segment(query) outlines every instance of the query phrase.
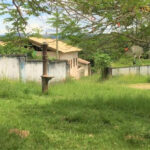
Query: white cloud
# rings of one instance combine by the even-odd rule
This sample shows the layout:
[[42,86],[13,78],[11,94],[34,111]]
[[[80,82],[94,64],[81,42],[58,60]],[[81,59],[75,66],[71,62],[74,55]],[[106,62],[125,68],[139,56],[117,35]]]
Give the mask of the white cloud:
[[[42,15],[39,17],[32,17],[34,16],[30,17],[30,18],[28,22],[27,28],[26,32],[29,33],[31,33],[34,28],[38,28],[42,30],[43,32],[41,33],[45,34],[47,32],[49,34],[55,33],[55,29],[50,25],[46,23],[47,19],[49,16],[47,15]],[[1,15],[0,18],[0,34],[5,34],[7,32],[6,27],[8,24],[4,23],[3,21],[6,16],[2,17]]]
[[4,23],[4,17],[5,19],[4,15],[3,18],[1,15],[0,20],[0,34],[5,34],[7,32],[6,27],[7,24]]
[[48,34],[54,33],[54,28],[50,25],[46,23],[49,16],[47,15],[42,15],[38,17],[31,17],[29,20],[27,28],[27,32],[32,32],[33,27],[34,28],[38,28],[42,30],[43,32],[42,31],[43,34],[47,32],[50,33]]
[[0,26],[1,26],[0,31],[0,35],[2,35],[6,33],[7,31],[5,27],[6,26],[1,25],[1,23],[0,21]]

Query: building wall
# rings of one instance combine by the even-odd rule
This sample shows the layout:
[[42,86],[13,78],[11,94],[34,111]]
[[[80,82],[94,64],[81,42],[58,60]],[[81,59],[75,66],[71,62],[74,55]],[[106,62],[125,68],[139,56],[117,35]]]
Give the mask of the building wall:
[[[69,72],[71,77],[73,77],[77,79],[78,79],[83,76],[89,76],[91,74],[90,69],[91,71],[90,67],[90,63],[88,66],[88,64],[84,64],[80,63],[78,65],[78,52],[74,52],[66,53],[59,52],[59,59],[62,60],[67,60],[70,66],[70,72]],[[48,51],[48,56],[52,58],[56,58],[56,52],[52,51]],[[38,56],[39,55],[42,55],[42,52],[41,51],[37,51]],[[80,68],[78,67],[82,67],[82,69]]]
[[[59,59],[62,60],[67,60],[70,66],[70,76],[77,78],[78,78],[79,74],[78,76],[78,60],[77,62],[78,56],[78,52],[74,52],[66,53],[59,52]],[[52,58],[56,58],[56,52],[50,51],[48,51],[48,56]],[[39,56],[43,54],[42,53],[41,51],[37,51],[37,55]]]
[[[56,52],[50,51],[46,52],[48,53],[48,57],[52,58],[56,58]],[[37,55],[40,56],[42,56],[42,51],[37,51]]]
[[[85,64],[79,63],[79,68],[80,66],[79,70],[79,74],[80,78],[82,76],[87,76],[91,75],[90,69],[91,71],[90,66],[90,64]],[[83,71],[83,70],[84,70],[85,71]],[[83,73],[84,72],[84,75]]]
[[61,61],[63,62],[52,62],[49,64],[48,73],[50,76],[54,77],[52,80],[52,82],[55,82],[64,80],[69,76],[68,71],[69,73],[69,66],[67,62],[65,61]]
[[69,53],[60,53],[60,59],[63,60],[67,60],[70,66],[70,76],[75,77],[73,78],[78,78],[78,52],[71,52]]
[[142,75],[150,75],[150,66],[134,66],[132,67],[126,67],[122,68],[124,67],[120,68],[112,68],[112,76],[123,75],[128,75],[132,74],[137,75],[135,74]]
[[[26,61],[26,57],[5,57],[1,56],[0,59],[0,78],[18,79],[18,80],[20,79],[24,81],[35,81],[39,82],[41,81],[41,77],[43,68],[43,62],[41,61]],[[53,62],[49,62],[48,69],[48,75],[54,77],[51,81],[52,82],[56,82],[65,80],[68,76],[68,65],[67,61],[57,61]]]

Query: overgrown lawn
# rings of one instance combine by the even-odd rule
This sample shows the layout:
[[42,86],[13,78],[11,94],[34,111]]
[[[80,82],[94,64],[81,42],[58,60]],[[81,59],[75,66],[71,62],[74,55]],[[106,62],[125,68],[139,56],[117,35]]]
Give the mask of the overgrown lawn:
[[[128,87],[128,84],[137,83],[145,83],[150,81],[148,77],[134,76],[116,77],[104,82],[100,82],[97,75],[94,76],[82,79],[78,81],[73,80],[69,80],[63,83],[51,85],[49,90],[49,94],[42,95],[40,85],[36,83],[23,83],[15,81],[4,80],[0,81],[0,150],[135,150],[146,150],[150,149],[150,90],[144,90],[132,89]],[[22,138],[17,135],[8,133],[10,129],[16,129],[29,131],[30,135],[26,138]]]

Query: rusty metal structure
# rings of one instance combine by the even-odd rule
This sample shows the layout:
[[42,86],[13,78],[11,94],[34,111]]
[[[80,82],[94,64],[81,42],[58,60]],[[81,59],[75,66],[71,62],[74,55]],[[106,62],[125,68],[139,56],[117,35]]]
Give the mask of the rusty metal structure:
[[47,52],[48,44],[44,42],[42,45],[43,55],[43,75],[41,76],[42,78],[42,91],[43,93],[47,93],[48,91],[48,85],[49,79],[50,81],[53,77],[48,76],[48,57]]

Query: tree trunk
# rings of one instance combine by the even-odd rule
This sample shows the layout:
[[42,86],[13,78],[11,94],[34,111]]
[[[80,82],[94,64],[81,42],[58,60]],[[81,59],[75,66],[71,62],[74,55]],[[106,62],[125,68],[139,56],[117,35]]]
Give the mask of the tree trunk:
[[101,76],[102,80],[108,79],[111,74],[111,69],[107,67],[103,68],[101,70]]

